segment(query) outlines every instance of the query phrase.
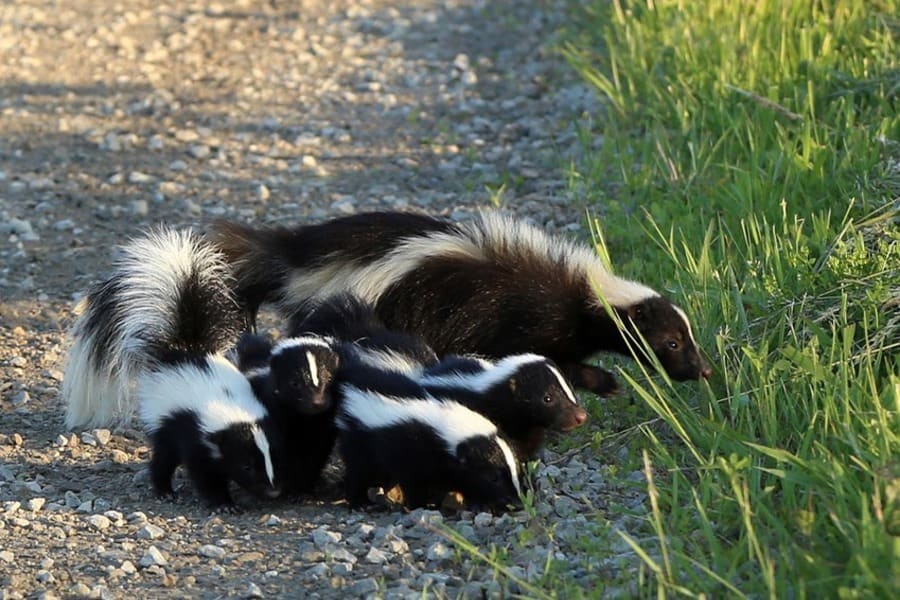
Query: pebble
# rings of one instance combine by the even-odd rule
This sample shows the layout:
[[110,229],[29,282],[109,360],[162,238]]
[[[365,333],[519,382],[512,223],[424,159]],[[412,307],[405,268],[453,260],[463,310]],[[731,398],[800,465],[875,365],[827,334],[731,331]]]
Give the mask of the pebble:
[[[139,539],[146,539],[153,540],[161,538],[165,535],[165,531],[160,527],[150,523],[148,523],[138,530],[137,534],[136,534]],[[129,521],[134,520],[130,518]]]
[[108,529],[112,524],[109,518],[104,515],[95,514],[88,517],[87,520],[90,525],[97,529],[102,531]]
[[19,407],[24,405],[30,401],[30,395],[26,390],[22,390],[12,397],[12,403],[14,407]]
[[2,550],[4,551],[0,551],[0,561],[8,563],[13,563],[15,558],[13,552],[6,550]]
[[211,153],[211,149],[206,145],[198,144],[190,147],[188,151],[191,156],[197,159],[203,159],[208,157]]
[[198,554],[201,556],[217,560],[222,560],[227,554],[226,550],[222,547],[210,544],[202,545],[198,550]]
[[334,544],[340,542],[343,536],[340,533],[328,530],[323,527],[319,527],[311,532],[311,538],[313,542],[317,547],[322,548],[330,544]]
[[138,565],[142,568],[147,568],[153,566],[166,566],[167,561],[161,552],[154,546],[150,546],[140,560]]
[[354,582],[349,589],[350,594],[357,596],[366,596],[370,594],[374,594],[378,589],[378,583],[376,579],[372,577],[368,577]]
[[37,512],[41,510],[44,506],[46,502],[46,499],[41,497],[37,497],[27,500],[26,505],[27,509],[33,512]]
[[257,598],[263,598],[264,596],[263,592],[257,584],[250,582],[248,586],[247,590],[244,595],[244,598],[252,599]]
[[388,561],[390,557],[383,551],[373,547],[374,548],[370,548],[364,559],[366,563],[375,564],[383,564]]
[[430,545],[427,550],[426,555],[427,560],[433,562],[446,562],[452,559],[454,555],[453,550],[444,543],[439,541]]

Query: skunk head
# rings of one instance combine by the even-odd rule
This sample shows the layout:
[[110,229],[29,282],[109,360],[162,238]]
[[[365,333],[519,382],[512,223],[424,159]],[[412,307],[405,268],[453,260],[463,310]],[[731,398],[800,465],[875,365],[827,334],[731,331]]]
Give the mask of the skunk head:
[[[689,320],[683,311],[662,296],[655,296],[643,300],[627,307],[624,312],[625,322],[638,331],[644,337],[666,371],[672,378],[679,381],[693,380],[711,377],[711,371],[700,355],[698,347],[693,337]],[[642,359],[647,358],[639,353]]]
[[269,360],[271,376],[271,390],[277,401],[284,406],[291,406],[303,414],[318,414],[333,406],[330,385],[338,367],[339,360],[329,338],[314,336],[303,336],[284,339],[275,346]]
[[509,505],[517,506],[519,502],[520,485],[518,464],[510,447],[499,435],[476,435],[460,442],[455,449],[454,477],[458,491],[462,493],[468,503],[499,508],[503,508]]
[[277,457],[280,456],[281,441],[274,427],[266,427],[258,422],[236,422],[223,429],[207,434],[206,442],[214,459],[221,465],[228,477],[242,488],[258,497],[275,498],[281,494],[281,483],[278,479],[276,471]]
[[496,369],[503,369],[506,361],[519,361],[519,366],[500,385],[508,387],[506,396],[511,398],[516,411],[535,425],[562,431],[568,431],[586,423],[587,413],[578,403],[574,391],[555,363],[546,357],[535,355],[517,355],[497,362]]

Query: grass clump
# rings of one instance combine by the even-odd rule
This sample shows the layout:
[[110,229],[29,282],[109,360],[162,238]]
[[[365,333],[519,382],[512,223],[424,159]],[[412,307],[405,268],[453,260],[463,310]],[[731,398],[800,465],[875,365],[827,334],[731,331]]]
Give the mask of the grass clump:
[[599,0],[578,11],[565,53],[577,70],[608,100],[608,114],[597,116],[581,130],[587,143],[602,135],[603,143],[570,169],[574,193],[585,203],[605,237],[605,248],[625,275],[662,287],[694,317],[696,333],[718,371],[710,386],[677,385],[628,365],[623,374],[637,397],[666,427],[642,426],[647,442],[642,460],[650,499],[644,539],[626,539],[640,559],[641,594],[817,598],[896,597],[900,588],[900,178],[900,2],[855,0],[778,2]]

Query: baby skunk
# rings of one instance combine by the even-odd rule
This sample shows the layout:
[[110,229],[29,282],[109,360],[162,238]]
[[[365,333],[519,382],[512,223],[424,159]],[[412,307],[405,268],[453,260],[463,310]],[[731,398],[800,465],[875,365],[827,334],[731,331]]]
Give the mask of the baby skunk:
[[281,470],[285,494],[294,495],[310,491],[314,488],[334,446],[337,433],[334,423],[334,403],[332,397],[332,382],[339,367],[339,356],[330,338],[311,335],[283,339],[273,346],[269,340],[257,334],[243,334],[235,348],[236,362],[278,424],[284,439],[284,460]]
[[[520,491],[518,465],[512,450],[489,420],[456,402],[435,400],[422,392],[414,397],[388,395],[369,389],[361,389],[346,383],[339,386],[340,401],[336,418],[339,435],[339,449],[345,465],[345,482],[348,500],[353,507],[366,503],[368,489],[381,487],[386,490],[399,485],[403,491],[404,502],[409,508],[439,503],[450,491],[460,492],[470,503],[498,508],[517,504]],[[409,380],[403,374],[383,372],[385,377]],[[396,385],[387,381],[386,386],[390,390]]]
[[156,493],[171,494],[171,478],[178,464],[183,464],[203,500],[216,509],[232,509],[228,486],[230,480],[258,496],[277,497],[280,491],[275,459],[282,443],[266,409],[257,399],[247,379],[221,354],[244,326],[242,314],[232,295],[229,269],[216,249],[193,233],[160,228],[125,245],[109,277],[91,289],[82,304],[83,311],[73,327],[71,347],[62,389],[67,405],[67,426],[128,424],[136,410],[152,443],[151,476]]
[[494,364],[475,357],[451,357],[427,371],[417,380],[434,397],[452,399],[483,415],[496,425],[513,447],[519,460],[532,460],[543,443],[545,430],[569,431],[583,424],[587,418],[587,412],[578,405],[575,394],[555,364],[547,358],[532,354],[522,354],[507,357]]
[[[276,303],[286,316],[337,293],[351,293],[374,305],[376,314],[387,327],[419,335],[440,355],[473,353],[496,359],[529,351],[552,359],[575,384],[600,394],[613,393],[618,387],[611,373],[582,362],[598,350],[629,354],[628,333],[641,333],[668,374],[676,380],[708,378],[712,373],[702,359],[685,313],[649,287],[611,274],[591,248],[546,233],[520,220],[489,211],[468,222],[458,223],[415,213],[379,212],[339,218],[324,223],[290,228],[257,228],[228,222],[217,224],[217,241],[236,270],[236,292],[252,318],[262,303]],[[621,330],[606,308],[608,303],[629,332]]]

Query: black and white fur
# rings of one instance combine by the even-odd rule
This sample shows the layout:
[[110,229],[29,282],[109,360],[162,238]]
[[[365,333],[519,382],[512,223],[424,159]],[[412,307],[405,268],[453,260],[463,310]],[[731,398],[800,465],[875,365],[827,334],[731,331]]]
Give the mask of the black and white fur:
[[[519,465],[511,448],[488,419],[456,402],[437,400],[421,392],[412,397],[385,394],[372,390],[342,384],[336,421],[339,432],[339,449],[345,465],[345,482],[348,499],[352,507],[366,502],[368,488],[389,489],[398,484],[403,492],[404,504],[410,508],[439,503],[450,491],[460,492],[468,503],[499,508],[519,503]],[[402,374],[384,372],[387,378],[406,378]],[[386,388],[395,387],[388,382]]]
[[513,447],[519,460],[532,460],[543,443],[546,430],[569,431],[585,423],[588,413],[579,405],[574,392],[556,365],[545,357],[532,354],[506,356],[495,364],[473,357],[447,357],[447,365],[427,370],[417,381],[428,393],[439,398],[452,399],[483,415],[495,424]]
[[157,494],[171,494],[171,478],[178,464],[184,465],[203,500],[215,508],[232,507],[228,488],[229,480],[260,496],[276,497],[279,493],[275,462],[281,441],[264,406],[257,399],[247,378],[221,354],[244,326],[242,314],[232,295],[229,270],[220,253],[196,234],[160,228],[123,246],[110,276],[92,288],[82,303],[82,313],[74,325],[63,387],[69,427],[128,424],[136,412],[152,442],[151,477]]
[[[631,355],[628,336],[639,331],[672,379],[683,380],[710,377],[711,371],[701,357],[685,312],[645,285],[613,275],[589,247],[545,233],[523,221],[488,211],[469,222],[459,223],[415,213],[377,212],[334,219],[321,224],[287,228],[256,228],[236,223],[218,223],[216,239],[234,267],[237,279],[236,293],[253,317],[261,303],[276,303],[284,314],[293,314],[334,294],[350,293],[375,306],[377,316],[387,327],[419,335],[440,355],[474,353],[495,359],[515,353],[531,352],[552,358],[574,383],[598,393],[611,393],[618,387],[610,372],[584,363],[593,353],[607,350]],[[619,316],[620,328],[607,306]],[[638,350],[638,358],[649,360]]]

